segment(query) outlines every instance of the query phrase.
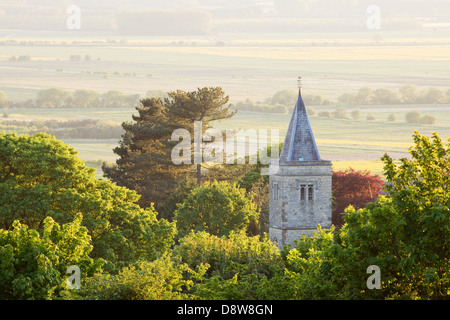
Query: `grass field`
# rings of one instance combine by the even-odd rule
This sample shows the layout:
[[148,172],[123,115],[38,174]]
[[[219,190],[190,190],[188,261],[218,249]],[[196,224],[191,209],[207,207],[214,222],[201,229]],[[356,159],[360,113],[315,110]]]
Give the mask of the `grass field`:
[[[450,41],[447,33],[429,30],[398,33],[377,32],[310,34],[221,34],[225,46],[215,46],[208,37],[129,37],[123,42],[119,36],[57,33],[49,35],[33,32],[8,32],[0,30],[0,40],[13,34],[18,45],[0,45],[0,88],[11,100],[20,101],[34,98],[39,90],[55,87],[72,91],[79,89],[91,89],[101,93],[111,90],[119,90],[125,93],[143,95],[149,90],[194,90],[199,87],[221,86],[230,97],[230,103],[248,99],[259,102],[281,90],[295,90],[297,76],[303,76],[303,94],[317,94],[327,99],[334,99],[344,92],[353,92],[362,87],[397,89],[407,84],[420,88],[431,87],[450,89],[448,73],[450,69]],[[334,169],[341,170],[351,167],[358,169],[368,169],[381,175],[382,165],[379,159],[386,152],[396,158],[407,156],[407,148],[412,145],[411,137],[414,129],[427,136],[436,131],[444,138],[450,137],[450,105],[387,105],[383,106],[358,106],[346,107],[348,111],[357,108],[361,111],[361,120],[342,120],[315,116],[309,117],[322,158],[333,161]],[[119,123],[130,120],[135,110],[131,105],[129,109],[52,109],[8,110],[10,118],[27,119],[66,119],[95,118]],[[290,119],[291,114],[268,114],[241,111],[229,120],[215,124],[218,129],[278,129],[283,138]],[[113,161],[115,157],[112,150],[117,144],[116,140],[69,140],[63,141],[77,148],[80,155],[89,165],[99,168],[99,160]],[[438,121],[433,125],[406,124],[404,118],[406,112],[418,109],[421,113],[435,115]],[[30,55],[32,61],[10,61],[10,56]],[[70,55],[90,56],[89,61],[70,61]],[[313,106],[316,111],[333,110],[335,107]],[[397,122],[386,122],[390,113],[396,114]],[[365,120],[368,113],[376,117],[374,121]],[[19,44],[34,41],[33,45]]]
[[[0,88],[12,99],[19,100],[34,97],[38,90],[53,87],[70,90],[89,88],[101,92],[115,89],[128,93],[144,94],[149,90],[189,90],[205,86],[221,86],[234,102],[247,98],[255,101],[261,100],[279,90],[295,88],[295,80],[299,75],[303,75],[305,92],[322,95],[332,99],[342,92],[355,90],[363,86],[397,88],[409,83],[418,87],[429,87],[448,88],[450,84],[448,79],[450,43],[448,35],[422,31],[415,34],[379,34],[383,39],[378,42],[373,41],[374,33],[339,34],[239,35],[223,34],[227,46],[221,47],[215,46],[204,37],[183,37],[167,38],[155,37],[130,38],[127,44],[120,45],[108,43],[104,38],[91,36],[71,38],[60,33],[50,45],[14,45],[2,46],[0,52]],[[43,40],[39,34],[18,33],[17,41]],[[31,61],[9,61],[10,56],[30,55]],[[70,55],[90,56],[90,61],[70,61]],[[130,77],[123,74],[135,74]]]
[[[443,139],[450,137],[449,114],[450,106],[445,105],[430,107],[425,107],[418,105],[408,105],[404,106],[383,106],[367,108],[359,107],[352,107],[361,109],[361,120],[336,119],[311,116],[310,120],[322,159],[332,160],[334,170],[344,170],[350,167],[359,170],[369,170],[373,173],[382,174],[382,164],[380,159],[386,152],[395,159],[408,156],[408,149],[413,143],[411,138],[414,130],[418,130],[422,135],[429,135],[433,132],[438,132]],[[107,120],[118,123],[131,120],[131,116],[135,111],[133,107],[128,109],[54,109],[50,110],[34,109],[13,110],[10,115],[11,118],[25,119],[46,119],[57,118],[62,119],[93,118]],[[253,129],[258,132],[259,129],[279,130],[280,141],[283,140],[290,120],[291,114],[274,114],[240,111],[231,119],[216,123],[215,127],[220,130],[231,129],[235,131]],[[97,169],[100,168],[99,160],[115,161],[116,156],[111,150],[118,145],[118,140],[112,139],[103,140],[89,139],[67,139],[63,142],[71,145],[77,149],[81,158]],[[438,119],[436,125],[405,124],[404,116],[408,110],[419,110],[424,114],[434,114]],[[394,113],[398,120],[394,122],[387,122],[386,118],[389,113]],[[365,120],[365,113],[376,114],[377,119],[373,121]],[[314,107],[318,110],[327,109],[331,107]],[[383,112],[375,113],[376,110],[384,110]],[[102,176],[100,170],[98,176]]]

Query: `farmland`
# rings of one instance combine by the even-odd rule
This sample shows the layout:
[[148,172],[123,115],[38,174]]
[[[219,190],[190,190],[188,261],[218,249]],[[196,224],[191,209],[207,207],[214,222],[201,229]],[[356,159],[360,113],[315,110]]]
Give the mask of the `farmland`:
[[[323,159],[332,160],[335,170],[343,170],[349,167],[360,170],[366,169],[378,174],[382,174],[382,163],[378,160],[386,152],[395,158],[407,156],[407,150],[412,144],[411,135],[414,130],[418,130],[423,134],[430,134],[435,131],[444,137],[450,136],[450,127],[446,124],[450,123],[450,106],[441,106],[437,108],[428,108],[418,105],[408,105],[404,106],[382,106],[363,109],[361,120],[337,119],[312,116],[310,118],[320,153]],[[43,114],[42,109],[20,109],[11,111],[10,117],[18,119],[75,119],[79,117],[98,119],[107,119],[118,124],[131,119],[131,115],[135,112],[134,108],[128,109],[59,109],[45,110]],[[290,119],[291,114],[274,114],[240,111],[231,119],[216,124],[215,128],[222,129],[246,130],[251,129],[278,129],[282,140]],[[77,149],[81,158],[89,165],[99,169],[101,165],[100,160],[115,161],[116,155],[111,151],[117,145],[118,139],[63,139],[64,142],[71,145]],[[435,125],[427,125],[409,124],[404,122],[404,116],[408,110],[417,110],[435,115],[438,120]],[[398,120],[393,123],[385,121],[388,113],[395,113]],[[365,113],[376,114],[376,120],[371,121],[365,120]],[[314,108],[318,110],[331,108],[323,106]]]
[[[34,98],[39,90],[55,87],[66,90],[89,89],[103,93],[109,90],[118,90],[127,94],[138,94],[143,97],[148,90],[194,90],[198,87],[221,86],[230,97],[231,103],[247,99],[261,101],[279,90],[296,90],[295,80],[300,74],[303,78],[303,92],[320,95],[332,100],[344,92],[355,92],[361,87],[397,89],[407,84],[422,88],[434,87],[445,90],[450,88],[448,73],[450,69],[450,41],[444,32],[425,30],[414,32],[392,33],[314,34],[264,35],[222,34],[223,45],[218,46],[208,37],[120,37],[108,34],[89,34],[57,32],[44,36],[36,31],[0,31],[0,88],[13,102]],[[450,104],[430,105],[406,105],[371,105],[345,106],[348,112],[358,108],[362,114],[360,120],[340,119],[312,116],[310,119],[322,158],[332,160],[335,169],[340,170],[350,166],[356,169],[368,169],[381,175],[382,169],[379,158],[386,152],[396,158],[407,155],[407,149],[412,144],[411,137],[414,129],[425,135],[435,131],[443,137],[450,137]],[[118,124],[130,120],[135,109],[131,104],[129,108],[99,109],[8,109],[8,119],[99,119]],[[289,122],[290,114],[273,114],[257,112],[240,111],[231,119],[215,125],[220,129],[278,129],[282,138]],[[63,139],[78,150],[80,156],[92,166],[99,168],[100,160],[114,161],[115,157],[112,151],[119,139]],[[435,116],[437,120],[433,125],[405,123],[405,114],[412,109]],[[313,106],[316,112],[334,110],[336,106]],[[13,56],[30,56],[29,61],[12,61]],[[395,114],[396,122],[387,122],[387,116]],[[75,55],[82,57],[78,62],[69,58]],[[370,113],[375,120],[365,120]]]

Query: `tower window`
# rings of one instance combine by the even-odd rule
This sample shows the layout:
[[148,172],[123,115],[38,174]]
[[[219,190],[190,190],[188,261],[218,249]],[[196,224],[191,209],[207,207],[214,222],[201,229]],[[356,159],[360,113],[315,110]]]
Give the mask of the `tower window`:
[[309,186],[308,184],[308,201],[313,201],[314,199],[314,186],[310,184]]
[[302,201],[306,200],[306,185],[300,185],[300,200]]
[[278,200],[279,195],[278,194],[278,183],[273,183],[273,198],[274,200]]

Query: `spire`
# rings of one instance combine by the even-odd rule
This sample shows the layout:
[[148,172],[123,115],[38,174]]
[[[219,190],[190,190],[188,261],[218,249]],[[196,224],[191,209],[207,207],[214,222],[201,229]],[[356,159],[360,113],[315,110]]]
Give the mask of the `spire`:
[[317,148],[312,130],[303,100],[301,94],[301,76],[298,80],[299,95],[289,125],[280,157],[280,163],[283,163],[291,161],[320,161],[321,159]]

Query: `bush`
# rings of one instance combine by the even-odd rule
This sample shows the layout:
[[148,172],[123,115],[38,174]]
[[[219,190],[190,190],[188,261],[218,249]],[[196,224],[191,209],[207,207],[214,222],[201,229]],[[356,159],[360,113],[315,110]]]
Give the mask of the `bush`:
[[395,114],[389,114],[388,118],[387,119],[388,122],[394,122],[396,121],[396,117]]
[[435,124],[436,122],[436,117],[432,115],[426,115],[422,117],[419,122],[421,124]]
[[182,263],[186,263],[190,269],[194,269],[206,265],[210,266],[204,275],[202,281],[194,286],[192,290],[196,297],[203,299],[291,299],[294,295],[290,280],[284,274],[284,262],[276,246],[265,236],[262,240],[259,236],[249,237],[242,232],[238,233],[232,232],[227,236],[219,237],[203,232],[193,232],[180,240],[180,244],[174,248],[174,255],[180,257]]
[[332,114],[333,117],[337,119],[347,119],[347,111],[346,109],[342,107],[338,107]]
[[[400,164],[396,164],[387,154],[382,158],[387,182],[383,190],[385,194],[363,208],[357,210],[351,206],[346,209],[344,216],[345,225],[339,230],[319,230],[312,239],[304,237],[286,255],[288,273],[296,284],[300,299],[448,299],[450,291],[450,279],[449,240],[450,233],[449,206],[449,175],[442,173],[450,171],[450,151],[448,143],[444,144],[438,135],[434,132],[432,139],[414,132],[415,146],[410,148],[411,159],[405,158],[400,159]],[[370,290],[367,285],[368,276],[367,271],[373,264],[381,269],[380,290]]]
[[29,228],[17,220],[12,223],[12,230],[0,229],[0,296],[1,300],[18,299],[35,299],[39,300],[57,298],[67,289],[66,282],[68,276],[66,272],[69,266],[76,265],[80,267],[82,279],[87,276],[91,276],[98,271],[102,264],[101,260],[94,261],[89,255],[93,248],[90,237],[86,228],[81,226],[82,217],[79,213],[72,222],[61,226],[48,216],[43,222],[43,230],[39,231]]
[[309,116],[313,116],[316,115],[316,112],[314,108],[310,107],[307,108],[307,113]]
[[0,133],[0,189],[0,228],[10,229],[15,219],[41,233],[46,217],[50,217],[60,224],[71,222],[77,214],[82,214],[82,221],[92,239],[93,250],[90,257],[107,260],[106,266],[112,270],[119,266],[141,259],[154,259],[168,249],[173,243],[175,225],[162,219],[158,220],[153,207],[144,210],[135,203],[140,197],[133,191],[118,186],[109,181],[95,179],[95,169],[88,168],[82,160],[78,158],[74,149],[46,134],[41,133],[31,136]]
[[192,190],[190,194],[178,208],[175,212],[175,218],[178,232],[180,237],[187,235],[191,230],[200,231],[206,231],[217,236],[227,235],[232,231],[248,231],[257,224],[259,213],[256,206],[252,201],[252,196],[247,196],[245,190],[239,187],[235,184],[214,181],[213,183],[205,182],[202,186]]
[[359,109],[355,110],[354,109],[351,113],[352,119],[355,120],[359,120],[361,115],[361,113]]
[[320,117],[324,117],[331,118],[331,113],[328,111],[322,111],[318,113],[319,118]]
[[421,113],[417,110],[416,110],[408,112],[405,116],[405,121],[408,123],[419,123],[422,117]]
[[193,281],[188,278],[201,278],[204,269],[208,266],[201,266],[200,273],[193,271],[184,264],[176,264],[168,254],[152,262],[146,261],[140,261],[135,264],[125,267],[115,276],[111,276],[107,274],[98,275],[89,280],[79,294],[83,299],[95,300],[184,300],[189,298],[185,292],[193,285]]

